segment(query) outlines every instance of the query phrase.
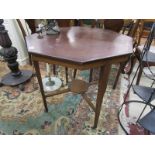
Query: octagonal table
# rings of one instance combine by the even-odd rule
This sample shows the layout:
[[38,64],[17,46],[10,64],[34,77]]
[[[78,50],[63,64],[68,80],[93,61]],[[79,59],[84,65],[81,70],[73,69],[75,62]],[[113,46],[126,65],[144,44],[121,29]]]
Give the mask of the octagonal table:
[[[92,127],[96,128],[98,123],[102,102],[103,97],[106,89],[109,75],[111,67],[111,64],[115,63],[119,63],[127,60],[132,53],[133,47],[133,42],[132,38],[109,30],[105,30],[96,28],[82,27],[68,27],[60,29],[60,35],[44,35],[42,39],[38,39],[38,34],[34,34],[26,37],[26,41],[28,50],[30,52],[37,76],[46,112],[48,111],[46,100],[47,97],[66,92],[71,91],[79,93],[84,97],[94,111],[95,113],[94,126]],[[85,70],[96,67],[100,67],[99,79],[98,84],[98,90],[96,102],[96,106],[91,103],[90,99],[86,96],[85,92],[88,85],[79,80],[74,80],[73,83],[74,86],[58,92],[54,92],[50,94],[46,94],[44,91],[38,62],[44,62],[63,66],[81,70]],[[77,89],[77,87],[83,89],[84,91]]]

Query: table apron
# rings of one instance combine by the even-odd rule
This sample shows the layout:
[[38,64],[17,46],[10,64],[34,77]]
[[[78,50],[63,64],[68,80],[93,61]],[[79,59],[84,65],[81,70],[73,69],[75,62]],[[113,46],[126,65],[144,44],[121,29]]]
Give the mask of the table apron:
[[109,63],[109,65],[113,64],[127,61],[129,57],[129,55],[122,56],[113,58],[109,58],[109,59],[102,60],[91,62],[86,63],[82,64],[78,64],[76,63],[63,60],[58,60],[42,56],[34,55],[36,54],[31,54],[32,61],[44,62],[46,63],[58,65],[64,66],[70,68],[82,70],[86,70],[92,68],[108,65]]

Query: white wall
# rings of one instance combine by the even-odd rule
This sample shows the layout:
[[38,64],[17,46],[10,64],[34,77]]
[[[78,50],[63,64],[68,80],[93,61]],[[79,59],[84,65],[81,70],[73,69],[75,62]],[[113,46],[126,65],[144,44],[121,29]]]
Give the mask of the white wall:
[[[25,42],[20,29],[16,20],[14,19],[6,19],[5,18],[4,23],[6,30],[8,30],[8,33],[12,42],[12,46],[16,47],[18,51],[18,57],[17,61],[18,61],[20,65],[24,65],[28,63],[28,53]],[[21,20],[23,24],[23,22],[25,20]]]

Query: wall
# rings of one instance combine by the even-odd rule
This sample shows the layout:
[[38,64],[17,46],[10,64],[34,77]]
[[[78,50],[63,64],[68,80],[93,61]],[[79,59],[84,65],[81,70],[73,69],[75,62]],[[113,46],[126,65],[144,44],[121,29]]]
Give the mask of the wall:
[[[14,19],[6,19],[5,18],[4,23],[6,30],[8,30],[8,33],[12,42],[12,46],[16,47],[18,51],[18,57],[17,61],[18,61],[20,65],[24,65],[28,63],[28,53],[25,42],[20,29],[18,25],[16,20]],[[23,22],[25,20],[21,20],[23,24]]]

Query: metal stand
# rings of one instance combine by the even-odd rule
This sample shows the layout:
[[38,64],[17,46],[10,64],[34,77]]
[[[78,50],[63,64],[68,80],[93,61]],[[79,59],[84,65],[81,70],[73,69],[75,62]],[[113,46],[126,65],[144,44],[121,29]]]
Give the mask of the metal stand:
[[[25,82],[30,79],[32,75],[32,71],[24,70],[19,70],[19,65],[17,61],[17,54],[18,52],[16,48],[14,47],[12,47],[12,43],[8,35],[8,31],[6,30],[5,29],[4,25],[2,25],[4,21],[3,19],[0,19],[0,44],[2,47],[1,54],[6,62],[8,63],[8,66],[11,71],[11,72],[2,77],[2,80],[0,81],[1,85],[5,85],[14,86],[19,85]],[[21,89],[24,89],[22,88],[24,87],[20,86]]]
[[47,76],[49,76],[42,79],[44,91],[47,92],[54,91],[58,90],[61,86],[62,85],[62,81],[57,77],[53,76],[55,77],[51,77],[51,65],[50,64],[46,64]]
[[61,86],[62,84],[62,82],[59,78],[55,77],[47,77],[42,79],[43,83],[44,91],[46,92],[58,90]]
[[[121,121],[120,116],[122,110],[125,105],[128,105],[132,103],[137,103],[144,104],[144,106],[135,123],[137,123],[141,125],[144,129],[148,131],[147,133],[155,133],[155,127],[154,123],[155,119],[155,105],[151,104],[151,103],[155,98],[155,88],[152,88],[155,82],[155,78],[154,74],[151,70],[148,61],[147,63],[148,57],[148,55],[151,44],[155,34],[155,24],[153,24],[153,26],[146,42],[142,51],[141,56],[139,61],[139,65],[132,80],[131,84],[130,84],[126,95],[124,99],[124,101],[121,106],[118,112],[118,120],[120,124],[120,125],[126,134],[130,134],[128,132],[123,125]],[[146,78],[147,77],[152,80],[153,80],[151,87],[140,86],[138,85],[133,85],[134,80],[137,74],[139,69],[143,68],[143,64],[142,61],[145,57],[143,56],[147,56],[146,57],[147,66],[151,73],[153,77],[154,78],[150,78],[147,74]],[[128,95],[131,87],[133,88],[134,93],[142,99],[142,101],[136,100],[134,100],[126,101]],[[144,113],[145,110],[148,105],[152,111],[149,112],[141,118]]]

